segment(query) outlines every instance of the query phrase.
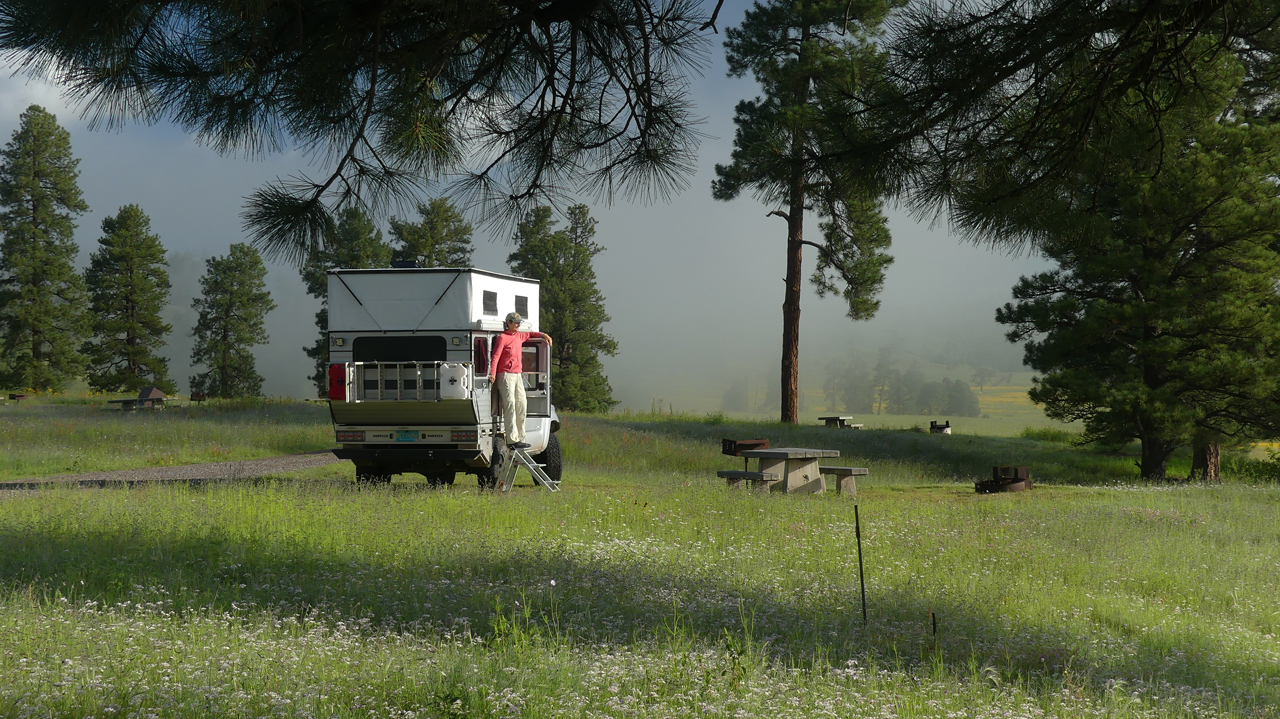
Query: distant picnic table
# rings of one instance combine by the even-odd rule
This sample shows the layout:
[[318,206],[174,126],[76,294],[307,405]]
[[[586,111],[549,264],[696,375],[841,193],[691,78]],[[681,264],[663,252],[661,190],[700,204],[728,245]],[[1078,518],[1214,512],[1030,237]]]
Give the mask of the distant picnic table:
[[853,416],[822,416],[817,418],[825,422],[825,426],[830,427],[843,428],[862,429],[864,425],[861,423],[849,423]]

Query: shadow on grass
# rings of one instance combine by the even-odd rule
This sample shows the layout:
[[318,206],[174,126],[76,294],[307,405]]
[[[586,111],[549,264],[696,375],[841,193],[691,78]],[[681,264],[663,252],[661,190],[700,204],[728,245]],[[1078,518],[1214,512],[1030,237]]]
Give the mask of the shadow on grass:
[[[93,600],[108,605],[161,601],[172,612],[224,612],[247,617],[264,610],[279,615],[319,615],[377,632],[386,630],[428,634],[449,630],[491,638],[500,617],[550,641],[581,646],[654,642],[690,646],[749,638],[778,660],[800,666],[870,659],[883,666],[941,664],[957,675],[966,677],[973,667],[994,667],[1004,679],[1051,688],[1067,674],[1100,690],[1108,681],[1142,682],[1157,677],[1174,685],[1215,692],[1225,690],[1245,705],[1274,706],[1280,669],[1233,654],[1230,649],[1186,635],[1181,638],[1126,625],[1123,616],[1100,616],[1094,620],[1124,635],[1125,648],[1099,649],[1100,641],[1048,619],[1039,623],[1000,614],[1001,602],[966,604],[901,588],[869,590],[870,625],[862,624],[855,576],[840,586],[816,587],[795,596],[709,574],[705,569],[656,571],[643,561],[615,560],[606,553],[585,558],[554,544],[542,546],[527,536],[499,543],[490,536],[458,534],[455,544],[410,560],[319,552],[282,536],[251,544],[212,531],[196,537],[141,541],[126,528],[110,533],[84,533],[74,538],[31,527],[0,534],[0,588],[34,593],[47,602],[64,595],[74,602]],[[936,636],[932,633],[931,611],[940,619]]]

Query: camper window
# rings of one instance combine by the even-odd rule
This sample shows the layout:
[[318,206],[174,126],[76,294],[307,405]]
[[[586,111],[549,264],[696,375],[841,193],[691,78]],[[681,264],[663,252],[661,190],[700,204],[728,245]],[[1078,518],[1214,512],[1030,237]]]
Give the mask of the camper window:
[[483,298],[483,314],[495,316],[498,314],[497,297],[497,292],[483,291],[482,300]]
[[387,336],[357,337],[353,344],[353,360],[357,362],[381,362],[385,363],[414,362],[442,362],[447,360],[447,342],[443,336],[411,336],[403,337]]
[[515,311],[523,317],[527,319],[529,318],[528,307],[528,297],[516,295],[515,298]]

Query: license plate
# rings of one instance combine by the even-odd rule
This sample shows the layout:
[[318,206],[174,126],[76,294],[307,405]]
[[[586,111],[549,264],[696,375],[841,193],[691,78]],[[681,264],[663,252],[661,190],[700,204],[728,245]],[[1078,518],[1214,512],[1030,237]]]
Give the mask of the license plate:
[[398,442],[410,442],[418,439],[418,432],[414,431],[407,431],[402,430],[396,431],[395,440]]

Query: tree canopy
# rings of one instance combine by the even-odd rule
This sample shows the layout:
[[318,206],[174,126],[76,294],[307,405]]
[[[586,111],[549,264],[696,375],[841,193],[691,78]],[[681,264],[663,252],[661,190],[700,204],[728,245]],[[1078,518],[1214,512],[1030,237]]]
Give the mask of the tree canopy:
[[328,391],[327,371],[329,355],[328,314],[327,304],[328,270],[338,268],[356,269],[388,267],[393,257],[393,249],[383,240],[382,233],[365,213],[358,208],[350,207],[340,211],[336,226],[326,239],[323,247],[318,247],[310,253],[301,270],[301,274],[309,295],[322,300],[322,306],[315,316],[319,335],[312,346],[302,349],[313,360],[314,370],[311,378],[316,387],[317,397],[327,397]]
[[604,307],[605,298],[597,286],[593,258],[605,249],[594,240],[596,222],[585,205],[568,207],[568,228],[556,230],[551,208],[539,207],[530,212],[517,227],[514,237],[516,248],[507,260],[514,274],[539,280],[540,329],[553,337],[552,398],[559,408],[587,412],[606,412],[617,404],[600,360],[600,354],[615,356],[618,346],[616,340],[603,331],[603,324],[611,320]]
[[1199,70],[1225,59],[1237,62],[1245,72],[1230,111],[1242,119],[1274,119],[1279,111],[1276,80],[1280,80],[1280,8],[1274,0],[1214,0],[1207,2],[1104,0],[913,0],[891,19],[884,70],[831,108],[830,140],[845,171],[871,177],[923,213],[947,211],[954,227],[976,241],[1021,248],[1036,241],[1012,214],[1053,196],[1098,142],[1126,117],[1142,116],[1141,124],[1154,125],[1211,79]]
[[460,175],[455,188],[488,217],[495,209],[512,218],[542,201],[557,201],[571,192],[659,197],[684,186],[698,139],[687,79],[706,58],[705,19],[697,0],[445,0],[387,3],[310,1],[245,3],[232,0],[8,0],[0,5],[0,50],[19,60],[26,71],[61,83],[99,125],[170,120],[220,152],[258,155],[296,146],[325,167],[320,177],[300,175],[268,184],[252,194],[243,217],[257,247],[301,261],[332,227],[335,209],[355,204],[376,215],[447,173]]
[[164,249],[159,237],[151,232],[150,219],[137,205],[126,205],[114,216],[103,219],[99,249],[91,255],[85,279],[90,298],[90,312],[93,340],[85,344],[82,350],[88,359],[87,379],[91,388],[101,392],[138,391],[147,386],[156,386],[169,395],[177,391],[168,374],[168,361],[157,354],[172,326],[162,320],[161,313],[169,300],[170,286]]
[[1133,112],[1083,153],[1073,172],[1055,181],[1063,191],[1015,214],[1022,232],[1040,238],[1040,250],[1059,264],[1055,270],[1023,278],[1014,289],[1014,302],[997,312],[997,321],[1010,325],[1009,340],[1026,342],[1026,364],[1043,373],[1030,395],[1054,418],[1084,421],[1086,440],[1118,445],[1135,438],[1142,442],[1141,475],[1163,479],[1169,454],[1201,432],[1240,437],[1277,434],[1280,397],[1280,256],[1277,252],[1280,205],[1274,178],[1280,175],[1280,126],[1230,113],[1242,75],[1231,57],[1195,67],[1202,78],[1202,92],[1187,95],[1154,124],[1139,92],[1129,95]]
[[440,267],[470,267],[473,248],[472,240],[473,228],[448,198],[436,198],[427,203],[418,203],[419,222],[414,223],[394,217],[390,220],[391,236],[398,245],[394,252],[394,259],[400,261],[415,261],[419,267],[431,268]]
[[75,215],[88,211],[77,182],[79,161],[72,155],[69,133],[59,125],[53,115],[33,104],[21,115],[19,127],[0,154],[0,234],[0,346],[3,350],[3,385],[40,390],[58,390],[81,373],[85,360],[78,350],[87,328],[83,280],[72,265],[80,251],[74,240]]
[[265,315],[276,307],[265,287],[266,269],[259,254],[246,243],[232,244],[227,256],[206,259],[206,274],[200,278],[202,294],[191,303],[198,313],[197,323],[192,332],[195,342],[191,357],[193,364],[203,365],[208,369],[189,378],[191,391],[204,391],[211,397],[232,398],[261,395],[263,379],[256,370],[253,347],[268,341],[265,325]]

